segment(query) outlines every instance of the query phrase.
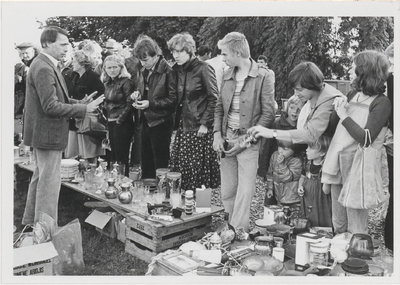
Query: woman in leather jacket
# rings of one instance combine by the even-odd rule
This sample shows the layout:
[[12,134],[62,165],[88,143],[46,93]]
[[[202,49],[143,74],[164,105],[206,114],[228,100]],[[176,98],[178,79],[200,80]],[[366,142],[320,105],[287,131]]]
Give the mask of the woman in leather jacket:
[[217,83],[214,69],[209,64],[199,61],[195,56],[196,47],[193,37],[187,33],[174,35],[168,42],[168,46],[176,62],[172,68],[176,73],[177,83],[178,103],[175,120],[175,129],[177,129],[171,154],[170,165],[171,171],[179,171],[182,175],[182,181],[181,188],[185,190],[194,190],[202,186],[214,188],[218,187],[220,183],[220,178],[217,154],[212,147],[212,129],[214,118],[214,112],[218,95]]
[[129,150],[134,128],[133,121],[133,108],[130,96],[134,90],[134,85],[130,78],[131,77],[126,68],[121,57],[117,55],[111,55],[105,58],[102,68],[102,73],[101,78],[105,85],[105,97],[103,109],[108,121],[108,128],[111,150],[111,156],[109,160],[112,161],[119,162],[125,166],[125,176],[129,176]]

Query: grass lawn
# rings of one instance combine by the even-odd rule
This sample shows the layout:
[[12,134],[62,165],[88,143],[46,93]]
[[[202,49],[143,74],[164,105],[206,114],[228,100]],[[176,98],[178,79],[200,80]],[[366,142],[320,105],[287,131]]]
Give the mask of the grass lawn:
[[[124,244],[121,241],[107,237],[95,230],[94,226],[88,224],[84,222],[91,210],[83,205],[86,199],[84,195],[64,187],[61,188],[59,203],[59,212],[58,222],[59,226],[63,226],[75,219],[78,218],[81,225],[82,236],[82,240],[85,268],[82,275],[134,275],[132,276],[144,275],[147,271],[148,263],[144,262],[125,252]],[[25,205],[27,189],[23,187],[25,189],[14,190],[14,224],[17,228],[17,231],[21,231],[23,227],[21,223]]]

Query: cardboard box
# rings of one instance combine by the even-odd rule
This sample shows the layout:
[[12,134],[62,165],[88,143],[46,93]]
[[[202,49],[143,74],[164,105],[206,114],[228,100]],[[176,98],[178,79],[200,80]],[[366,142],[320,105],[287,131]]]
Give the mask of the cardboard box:
[[22,247],[13,249],[13,275],[18,276],[41,275],[53,275],[53,258],[59,255],[58,254],[52,242],[48,242],[46,243],[40,244]]
[[212,189],[210,188],[197,188],[196,191],[196,212],[210,212],[211,210],[211,203]]
[[115,224],[118,223],[118,215],[116,212],[112,212],[111,216],[110,214],[103,213],[97,210],[95,210],[86,218],[85,222],[90,224],[96,227],[96,230],[105,235],[109,237],[114,239],[117,238],[117,230]]
[[270,223],[275,223],[274,219],[275,213],[276,212],[272,209],[268,207],[264,206],[264,216],[263,220],[265,220],[269,222]]

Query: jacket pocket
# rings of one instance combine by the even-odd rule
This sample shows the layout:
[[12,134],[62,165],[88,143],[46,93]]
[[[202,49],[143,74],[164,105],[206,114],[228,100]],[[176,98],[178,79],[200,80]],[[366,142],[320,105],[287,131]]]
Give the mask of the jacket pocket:
[[63,124],[65,119],[63,118],[42,118],[40,123],[39,132],[40,140],[40,144],[44,146],[56,146],[60,145],[63,141],[63,133],[64,129]]

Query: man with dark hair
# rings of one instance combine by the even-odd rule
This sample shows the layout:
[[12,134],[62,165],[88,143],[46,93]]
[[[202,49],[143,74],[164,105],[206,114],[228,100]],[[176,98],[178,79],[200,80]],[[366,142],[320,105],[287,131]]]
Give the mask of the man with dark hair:
[[273,70],[269,69],[268,65],[268,61],[266,56],[264,55],[259,55],[257,59],[257,62],[261,68],[263,68],[272,73],[274,82],[275,82],[275,74]]
[[71,117],[83,118],[88,113],[92,113],[104,99],[103,95],[95,100],[90,99],[94,93],[80,101],[69,98],[66,84],[58,66],[61,59],[67,53],[69,44],[67,32],[59,27],[46,27],[42,33],[40,40],[43,50],[32,62],[27,78],[27,94],[25,103],[24,132],[23,140],[26,145],[33,147],[33,155],[36,162],[35,169],[29,187],[24,215],[21,223],[25,225],[38,222],[40,212],[46,213],[54,219],[57,223],[58,201],[61,182],[61,163],[62,153],[68,143],[68,122]]
[[162,55],[162,52],[157,43],[151,38],[147,36],[140,36],[137,40],[134,46],[134,54],[139,60],[141,65],[137,90],[140,92],[142,98],[132,105],[142,112],[142,116],[140,116],[141,128],[141,152],[142,174],[142,178],[155,178],[157,168],[167,168],[170,156],[170,145],[174,122],[173,116],[175,112],[177,101],[176,78],[172,69]]
[[201,61],[205,61],[211,58],[211,52],[210,48],[206,45],[200,45],[198,49],[198,59]]

